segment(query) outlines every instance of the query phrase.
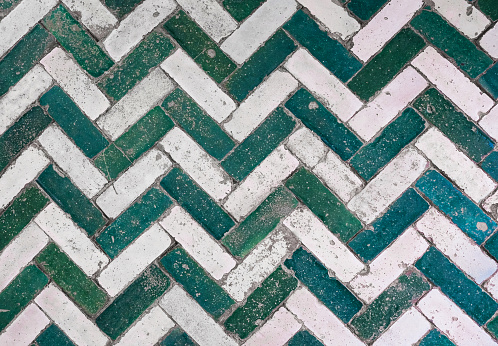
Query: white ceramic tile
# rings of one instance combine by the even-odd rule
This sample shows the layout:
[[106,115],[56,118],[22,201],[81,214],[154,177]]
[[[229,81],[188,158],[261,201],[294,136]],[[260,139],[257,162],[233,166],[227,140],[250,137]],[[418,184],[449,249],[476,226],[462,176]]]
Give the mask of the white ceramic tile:
[[328,150],[325,144],[321,141],[319,137],[306,127],[304,125],[290,136],[286,145],[287,149],[300,160],[309,168],[315,167],[325,156]]
[[475,38],[491,23],[481,11],[465,0],[432,0],[434,4],[434,8],[449,22],[465,35],[470,38]]
[[480,44],[483,49],[490,55],[497,60],[498,56],[498,26],[496,23],[493,28],[488,31],[483,35],[479,41]]
[[431,325],[428,321],[419,311],[412,307],[407,311],[378,338],[372,345],[377,346],[389,346],[410,345],[414,344],[428,332],[430,331]]
[[50,323],[50,321],[44,313],[39,308],[35,303],[30,303],[4,331],[0,336],[0,344],[5,346],[12,345],[29,345]]
[[61,0],[72,12],[76,12],[80,15],[79,19],[81,22],[96,38],[101,39],[105,37],[112,29],[114,25],[118,22],[115,16],[98,0]]
[[301,328],[301,324],[296,319],[293,314],[288,311],[285,307],[280,307],[274,314],[265,324],[244,343],[244,346],[258,346],[265,345],[280,346],[285,345],[296,332]]

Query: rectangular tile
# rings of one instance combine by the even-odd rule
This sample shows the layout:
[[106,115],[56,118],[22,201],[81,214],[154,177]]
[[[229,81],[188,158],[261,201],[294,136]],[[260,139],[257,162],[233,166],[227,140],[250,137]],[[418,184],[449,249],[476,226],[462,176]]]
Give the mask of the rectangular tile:
[[46,315],[38,308],[36,304],[33,303],[28,306],[0,336],[0,342],[6,345],[28,344],[42,331],[50,324],[50,321]]

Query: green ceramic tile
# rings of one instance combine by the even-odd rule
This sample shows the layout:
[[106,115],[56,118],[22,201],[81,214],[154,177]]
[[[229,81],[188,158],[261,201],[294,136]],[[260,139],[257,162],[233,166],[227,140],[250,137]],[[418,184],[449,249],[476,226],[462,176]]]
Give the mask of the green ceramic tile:
[[496,181],[498,181],[498,152],[494,151],[489,154],[481,163],[481,168],[487,173]]
[[89,199],[71,182],[69,178],[62,176],[54,170],[53,165],[49,165],[40,175],[36,182],[41,186],[54,202],[60,206],[62,210],[69,214],[75,223],[86,231],[89,236],[91,236],[104,225],[106,221],[99,209],[95,207]]
[[491,320],[487,325],[487,328],[495,338],[498,338],[498,316],[497,316]]
[[159,345],[162,346],[193,346],[197,345],[181,328],[177,327],[171,331],[168,335]]
[[383,167],[391,161],[399,152],[422,132],[425,128],[425,121],[411,108],[407,108],[403,113],[390,124],[370,143],[364,146],[355,154],[350,163],[353,167],[364,179],[369,180]]
[[149,149],[171,129],[174,127],[174,123],[164,112],[159,106],[157,106],[151,110],[131,127],[128,131],[123,134],[113,143],[123,151],[123,152],[132,162],[138,158]]
[[236,71],[232,74],[226,83],[226,88],[238,101],[242,101],[246,96],[262,82],[264,78],[279,66],[296,48],[295,43],[280,29],[257,51]]
[[269,155],[293,130],[295,126],[295,122],[290,116],[286,114],[283,108],[279,107],[250,135],[241,143],[221,162],[221,166],[231,175],[236,179],[241,181]]
[[44,287],[48,283],[48,279],[44,273],[34,265],[28,265],[0,294],[0,329],[2,330],[15,318],[17,314],[21,312]]
[[235,70],[237,66],[199,26],[183,11],[180,11],[167,21],[163,27],[170,32],[173,37],[182,47],[201,67],[204,71],[214,79],[217,83],[221,83],[227,76]]
[[278,225],[280,221],[292,212],[297,206],[298,202],[290,192],[284,187],[279,187],[273,192],[259,205],[257,209],[248,216],[235,228],[222,239],[222,242],[234,256],[244,257]]
[[156,32],[152,32],[125,58],[121,61],[119,65],[112,69],[106,77],[98,83],[98,86],[116,101],[120,100],[124,95],[149,73],[150,69],[162,63],[174,48],[170,40],[162,34]]
[[297,286],[297,280],[292,276],[288,274],[279,266],[255,291],[248,296],[244,305],[238,307],[228,318],[224,324],[227,330],[237,334],[241,339],[245,339],[259,324],[269,316],[274,309],[278,307],[281,303]]
[[247,0],[243,1],[239,0],[223,0],[223,5],[230,14],[238,21],[242,21],[245,19],[262,4],[267,0]]
[[91,76],[96,77],[100,76],[111,67],[114,63],[98,45],[95,41],[75,19],[71,15],[61,4],[46,16],[41,23],[52,33],[60,44],[71,54],[81,67],[87,71]]
[[346,242],[362,228],[361,222],[349,211],[331,191],[322,184],[318,178],[305,168],[301,168],[286,182],[286,186],[328,227],[330,231],[337,235],[342,241]]
[[38,346],[74,346],[71,340],[54,324],[52,324],[39,335],[36,339]]
[[81,111],[77,106],[60,87],[54,86],[40,98],[40,104],[47,107],[48,114],[58,123],[67,135],[73,139],[75,143],[83,152],[87,157],[92,158],[105,148],[109,144],[96,127]]
[[186,291],[192,296],[203,309],[217,319],[235,303],[235,302],[215,281],[208,276],[204,269],[197,264],[182,248],[176,248],[163,257],[160,262],[166,269],[168,273],[172,276],[174,280],[181,284]]
[[131,160],[126,157],[121,150],[116,147],[115,144],[111,144],[97,157],[96,157],[94,162],[95,166],[101,170],[105,174],[106,178],[110,180],[116,178],[120,173],[131,165]]
[[37,187],[31,186],[25,190],[12,202],[10,206],[6,208],[0,218],[0,250],[3,250],[17,234],[19,234],[22,230],[32,219],[36,215],[42,210],[49,201],[41,192]]
[[64,253],[54,243],[50,243],[36,258],[37,263],[66,294],[84,310],[87,314],[96,314],[106,303],[107,297],[104,291],[100,288]]
[[189,177],[179,168],[173,168],[161,182],[161,186],[202,226],[216,239],[221,239],[226,232],[234,225],[234,221],[230,217],[220,206]]
[[489,92],[494,99],[498,99],[498,64],[495,63],[495,64],[480,77],[478,81],[481,86],[487,91]]
[[3,11],[7,11],[11,9],[15,6],[21,2],[21,0],[2,0],[4,1],[0,2],[0,15],[1,15]]
[[340,281],[335,278],[330,276],[328,269],[323,265],[311,254],[303,248],[299,248],[294,253],[291,258],[286,260],[283,265],[294,271],[296,277],[330,310],[345,323],[349,322],[355,314],[359,312],[363,305]]
[[15,84],[51,50],[56,44],[54,37],[50,34],[40,25],[36,24],[33,29],[18,42],[4,57],[0,62],[0,95],[4,94]]
[[350,11],[354,14],[360,19],[365,21],[370,19],[388,0],[351,0],[347,5]]
[[407,272],[401,276],[385,290],[369,305],[365,311],[353,319],[351,324],[360,338],[366,341],[371,341],[375,339],[394,322],[399,317],[407,310],[431,288],[424,278],[415,272]]
[[170,281],[166,275],[154,264],[148,268],[129,286],[97,317],[96,322],[97,326],[113,340],[114,340],[126,330],[154,301],[161,296],[170,285]]
[[323,346],[323,344],[316,338],[307,331],[306,330],[302,330],[302,331],[297,332],[289,341],[287,345],[290,346]]
[[419,97],[414,103],[414,108],[418,111],[430,122],[437,127],[451,140],[472,159],[478,163],[485,155],[492,151],[494,143],[488,136],[462,113],[457,110],[450,101],[449,101],[435,89],[431,88]]
[[352,156],[361,148],[362,144],[361,140],[357,137],[316,99],[306,89],[300,89],[285,103],[285,107],[304,123],[304,125],[320,136],[321,139],[344,160],[348,160]]
[[8,129],[0,136],[0,153],[2,153],[0,157],[0,171],[2,171],[9,163],[23,148],[27,146],[40,135],[43,130],[49,125],[52,119],[47,115],[43,111],[41,108],[36,106],[27,112],[20,118]]
[[454,343],[449,340],[445,335],[440,333],[437,329],[432,329],[422,340],[419,344],[419,346],[454,346]]
[[406,64],[410,61],[424,48],[425,44],[424,40],[411,29],[405,28],[400,31],[385,47],[356,74],[347,86],[363,100],[368,100],[391,81]]
[[498,1],[496,0],[478,0],[477,3],[478,4],[480,9],[483,13],[487,15],[494,21],[498,20]]
[[476,77],[492,64],[492,59],[479,49],[469,40],[440,16],[434,12],[423,10],[420,14],[413,19],[410,24],[415,29],[419,31],[429,42],[437,47],[455,61],[458,66],[472,78]]
[[300,10],[285,24],[283,28],[302,45],[339,79],[343,82],[346,82],[362,67],[362,63],[355,58],[340,42],[329,37],[326,31],[321,30],[317,23],[301,10]]
[[166,110],[167,114],[173,118],[205,151],[216,159],[221,160],[235,145],[234,141],[230,138],[212,118],[208,115],[181,89],[176,89],[162,102],[162,107]]
[[96,240],[107,254],[112,258],[116,256],[155,221],[160,217],[163,213],[172,203],[171,199],[158,188],[152,188],[147,192],[141,198],[126,210],[98,236]]
[[104,4],[115,13],[118,17],[120,19],[122,18],[133,10],[142,0],[103,0]]

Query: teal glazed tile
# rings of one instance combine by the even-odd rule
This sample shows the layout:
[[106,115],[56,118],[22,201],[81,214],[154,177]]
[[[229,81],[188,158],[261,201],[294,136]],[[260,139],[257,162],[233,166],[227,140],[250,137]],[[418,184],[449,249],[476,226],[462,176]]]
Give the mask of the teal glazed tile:
[[498,64],[495,63],[492,67],[483,74],[479,79],[479,83],[485,90],[489,92],[494,99],[498,99]]
[[322,346],[323,344],[315,337],[307,331],[303,330],[298,332],[289,340],[288,345],[289,346]]
[[74,344],[62,330],[54,324],[52,324],[36,338],[37,346],[74,346]]
[[437,330],[436,329],[432,329],[422,340],[419,345],[420,346],[454,346],[454,343],[449,340],[446,336]]
[[196,344],[181,328],[177,327],[175,328],[174,328],[160,344],[160,346],[195,346]]

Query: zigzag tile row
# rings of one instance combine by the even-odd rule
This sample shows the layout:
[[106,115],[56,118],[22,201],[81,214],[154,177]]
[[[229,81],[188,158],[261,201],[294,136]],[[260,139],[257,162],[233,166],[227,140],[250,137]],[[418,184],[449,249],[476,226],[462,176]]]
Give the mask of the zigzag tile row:
[[352,0],[342,5],[323,0],[255,1],[125,0],[40,1],[21,0],[0,5],[0,163],[0,344],[149,345],[196,344],[203,345],[364,345],[497,344],[497,200],[498,162],[495,151],[498,83],[494,36],[498,10],[497,0],[413,2]]

